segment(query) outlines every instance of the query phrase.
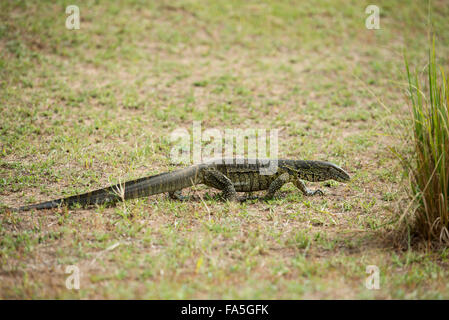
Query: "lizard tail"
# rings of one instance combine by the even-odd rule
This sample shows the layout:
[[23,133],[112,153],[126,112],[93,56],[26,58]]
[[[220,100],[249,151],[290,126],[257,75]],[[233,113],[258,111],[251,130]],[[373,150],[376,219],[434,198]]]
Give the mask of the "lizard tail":
[[193,185],[199,182],[199,172],[200,166],[193,166],[187,168],[155,175],[130,181],[124,183],[111,186],[82,194],[35,204],[23,206],[16,208],[10,208],[9,210],[17,212],[23,211],[49,209],[56,208],[60,206],[65,205],[70,207],[76,205],[86,206],[90,205],[114,203],[119,201],[147,196],[160,193],[176,191]]

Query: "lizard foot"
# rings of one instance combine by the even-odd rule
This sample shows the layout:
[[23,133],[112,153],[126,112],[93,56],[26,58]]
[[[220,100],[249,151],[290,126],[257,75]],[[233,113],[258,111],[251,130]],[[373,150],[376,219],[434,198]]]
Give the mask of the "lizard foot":
[[262,198],[263,202],[264,201],[274,200],[278,198],[278,199],[281,197],[273,195],[269,194],[268,194],[263,197]]
[[252,196],[246,196],[240,197],[239,196],[238,201],[243,202],[250,200],[257,200],[260,198],[257,196],[250,195]]
[[186,196],[183,196],[180,190],[176,190],[178,191],[170,192],[169,193],[169,197],[174,200],[182,201],[186,201],[190,198]]
[[317,190],[311,191],[308,192],[307,196],[312,196],[317,195],[324,196],[324,192],[322,190],[318,189]]

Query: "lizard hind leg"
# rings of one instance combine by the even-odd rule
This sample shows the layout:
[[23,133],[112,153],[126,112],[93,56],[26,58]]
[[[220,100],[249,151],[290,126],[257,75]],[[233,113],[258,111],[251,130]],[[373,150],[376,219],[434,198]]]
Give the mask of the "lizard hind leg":
[[215,170],[211,170],[204,173],[203,183],[207,186],[222,190],[222,195],[225,200],[233,201],[237,201],[237,194],[234,185],[230,179],[222,173]]
[[320,195],[324,195],[323,191],[322,191],[319,189],[315,190],[311,190],[307,188],[304,182],[298,178],[297,179],[293,181],[293,183],[304,195],[308,196],[312,196],[317,194]]

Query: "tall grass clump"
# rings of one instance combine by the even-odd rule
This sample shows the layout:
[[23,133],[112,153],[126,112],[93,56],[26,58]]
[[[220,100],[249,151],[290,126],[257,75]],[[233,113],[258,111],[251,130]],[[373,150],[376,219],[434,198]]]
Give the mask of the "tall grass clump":
[[445,244],[449,244],[449,139],[449,92],[448,88],[449,80],[445,75],[443,68],[437,65],[435,57],[435,41],[434,39],[429,52],[429,61],[425,78],[419,76],[417,72],[411,75],[406,58],[405,62],[408,80],[409,96],[411,107],[411,153],[403,157],[410,179],[410,189],[414,209],[410,226],[414,232],[430,242],[438,241]]

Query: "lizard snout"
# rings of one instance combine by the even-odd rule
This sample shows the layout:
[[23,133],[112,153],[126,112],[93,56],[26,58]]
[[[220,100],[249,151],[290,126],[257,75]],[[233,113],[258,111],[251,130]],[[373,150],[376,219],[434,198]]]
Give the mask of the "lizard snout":
[[341,168],[337,166],[335,166],[330,170],[334,171],[332,175],[334,180],[335,180],[339,182],[345,182],[350,181],[351,178],[347,172]]
[[348,173],[346,173],[343,169],[342,172],[340,172],[339,176],[339,180],[337,181],[344,182],[350,181],[351,178],[350,177]]

